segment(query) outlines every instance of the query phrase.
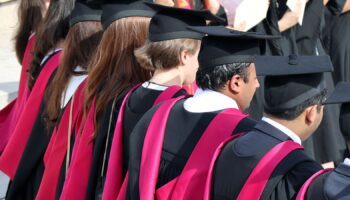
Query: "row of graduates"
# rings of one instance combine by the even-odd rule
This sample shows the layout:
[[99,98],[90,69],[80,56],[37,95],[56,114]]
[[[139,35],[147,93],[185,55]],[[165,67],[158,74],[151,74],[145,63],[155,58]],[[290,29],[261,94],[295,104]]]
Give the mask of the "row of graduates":
[[[279,144],[291,139],[296,142],[291,146],[297,149],[280,163],[272,175],[273,179],[259,195],[277,199],[294,198],[301,185],[321,167],[300,150],[298,137],[271,121],[296,123],[304,141],[322,120],[322,102],[324,95],[322,72],[332,70],[328,57],[307,57],[299,56],[263,57],[258,61],[254,55],[264,54],[266,40],[279,40],[274,36],[252,33],[235,32],[222,26],[205,27],[206,21],[224,22],[207,11],[193,11],[154,5],[140,1],[107,1],[102,4],[102,17],[99,3],[80,1],[75,2],[52,1],[37,34],[31,37],[23,61],[30,73],[28,85],[22,82],[23,89],[13,106],[10,126],[4,127],[14,129],[0,157],[0,169],[11,178],[7,199],[91,199],[102,198],[106,199],[125,198],[131,199],[150,198],[178,198],[199,199],[203,198],[208,171],[214,153],[219,144],[237,133],[249,133],[229,142],[225,149],[231,150],[234,143],[241,142],[238,157],[251,157],[243,162],[229,153],[220,167],[220,157],[217,166],[213,171],[212,189],[207,189],[208,198],[223,199],[236,199],[251,171],[266,152]],[[271,76],[265,83],[265,99],[270,117],[258,123],[242,113],[248,106],[259,83],[255,74]],[[193,97],[186,97],[187,93],[179,86],[191,84],[196,79],[199,88]],[[296,106],[299,111],[296,116],[284,119],[283,111],[291,112]],[[29,65],[29,59],[34,47],[34,57]],[[172,97],[176,99],[158,104]],[[253,193],[248,188],[248,195]]]

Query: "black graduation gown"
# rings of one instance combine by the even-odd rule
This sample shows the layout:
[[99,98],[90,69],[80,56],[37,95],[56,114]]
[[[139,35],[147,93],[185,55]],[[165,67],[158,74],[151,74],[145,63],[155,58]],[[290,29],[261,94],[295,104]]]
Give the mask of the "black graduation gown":
[[[44,171],[44,167],[43,158],[51,136],[52,130],[49,130],[46,126],[43,118],[43,114],[46,104],[44,97],[39,109],[38,114],[22,155],[15,175],[13,180],[9,184],[6,196],[6,199],[24,199],[34,199],[38,191]],[[56,73],[55,71],[48,83],[49,85]],[[46,63],[53,54],[46,60],[42,66]]]
[[[220,111],[200,113],[192,113],[184,109],[184,100],[179,100],[171,110],[168,121],[166,126],[161,158],[157,187],[158,188],[164,185],[173,179],[180,175],[196,144],[211,121]],[[126,199],[139,199],[140,196],[138,188],[140,168],[143,144],[147,129],[153,115],[159,106],[155,106],[146,113],[135,127],[130,137],[130,141],[129,145],[130,149],[129,154],[129,180],[126,195]],[[239,133],[248,131],[255,125],[255,121],[245,117],[238,125],[234,131],[234,133]]]
[[[288,136],[273,126],[263,121],[259,121],[256,125],[253,130],[244,135],[239,138],[229,142],[223,149],[216,162],[213,174],[211,193],[211,198],[225,200],[232,199],[236,199],[246,180],[261,158],[271,149],[276,145],[284,141],[291,140]],[[293,199],[301,186],[307,179],[322,168],[319,164],[311,159],[301,150],[295,150],[282,160],[274,170],[262,194],[261,199]]]
[[322,200],[345,200],[350,199],[350,167],[342,163],[337,168],[318,177],[313,181],[308,189],[305,200],[315,200],[313,199]]
[[[89,176],[89,180],[87,189],[86,194],[87,199],[95,199],[96,196],[101,195],[104,184],[107,169],[111,146],[114,134],[115,127],[120,107],[122,103],[123,98],[117,102],[114,110],[110,109],[106,109],[101,118],[102,123],[98,130],[98,134],[96,138],[94,146],[93,155],[92,165]],[[129,144],[129,137],[134,127],[142,116],[152,107],[154,102],[157,98],[162,92],[161,91],[145,88],[141,86],[134,91],[130,96],[124,111],[123,136],[123,144]],[[106,144],[107,135],[111,112],[112,112],[111,128],[110,132],[105,161],[104,174],[101,174],[102,170],[103,158],[105,150]],[[127,145],[123,145],[124,163],[124,172],[126,172],[128,160],[128,156],[126,156],[129,150]],[[188,94],[184,90],[180,90],[177,94],[174,95],[175,97]],[[112,108],[112,104],[108,108]]]
[[305,11],[302,26],[298,25],[297,24],[296,31],[296,41],[298,49],[299,54],[302,55],[316,55],[317,42],[320,38],[321,34],[322,25],[324,22],[324,12],[325,6],[323,5],[323,1],[315,0],[308,0],[310,1],[306,4]]
[[324,40],[325,40],[327,52],[328,52],[330,56],[334,66],[334,70],[333,74],[334,80],[337,84],[340,81],[350,81],[350,67],[349,69],[350,61],[350,39],[346,36],[350,35],[350,12],[345,13],[341,14],[342,9],[345,2],[344,0],[332,0],[327,4],[328,10],[332,13],[326,15],[327,21]]
[[[97,133],[94,143],[91,168],[89,174],[88,183],[86,193],[86,199],[102,199],[102,195],[103,187],[105,179],[105,173],[107,169],[111,143],[113,138],[115,126],[121,104],[124,97],[117,99],[114,111],[112,108],[112,102],[109,104],[102,114],[100,118],[100,126],[96,129]],[[110,132],[107,144],[107,139],[109,124],[110,126]],[[102,167],[104,160],[105,163],[104,170],[104,174],[102,174]],[[105,161],[104,158],[105,148],[107,147]],[[111,115],[112,117],[110,121]]]
[[[137,123],[146,112],[151,108],[158,97],[162,92],[162,91],[145,88],[141,86],[133,92],[130,96],[128,101],[124,112],[123,131],[123,147],[124,173],[128,168],[128,163],[129,145],[128,147],[129,141],[129,137],[132,131]],[[174,97],[178,97],[184,95],[184,96],[188,95],[185,90],[181,90],[175,94]]]
[[38,191],[44,171],[44,167],[43,158],[45,151],[50,139],[50,133],[45,126],[42,118],[42,114],[46,103],[42,102],[39,113],[34,125],[30,136],[28,140],[24,151],[21,157],[21,159],[14,178],[10,183],[7,193],[6,199],[34,199]]

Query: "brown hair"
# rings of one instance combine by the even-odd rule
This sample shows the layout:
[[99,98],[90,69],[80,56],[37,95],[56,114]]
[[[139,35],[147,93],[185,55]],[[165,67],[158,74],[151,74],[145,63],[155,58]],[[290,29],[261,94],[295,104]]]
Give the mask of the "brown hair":
[[188,51],[190,55],[194,55],[200,46],[200,40],[190,39],[172,39],[174,40],[169,40],[157,42],[152,42],[148,40],[146,42],[143,46],[139,48],[134,51],[136,58],[139,64],[144,68],[153,71],[157,69],[170,69],[179,65],[180,63],[180,55],[182,51]]
[[21,0],[18,9],[18,13],[19,25],[14,38],[15,42],[15,50],[17,58],[19,62],[22,62],[28,41],[29,38],[32,33],[37,31],[38,27],[42,20],[42,10],[44,7],[42,0]]
[[148,30],[150,18],[142,17],[126,17],[118,20],[114,22],[104,31],[101,42],[97,50],[97,52],[93,60],[89,65],[94,68],[89,73],[87,88],[84,106],[85,117],[87,113],[95,96],[96,96],[96,105],[95,109],[94,122],[96,129],[99,127],[99,123],[98,118],[115,97],[122,98],[130,87],[139,82],[142,82],[150,78],[150,72],[140,67],[136,60],[133,53],[134,49],[143,45],[148,35]]
[[48,10],[42,24],[40,26],[37,33],[37,38],[34,50],[34,54],[33,59],[30,65],[28,83],[29,88],[32,89],[37,78],[41,70],[41,62],[44,57],[49,51],[54,49],[58,42],[64,39],[69,30],[69,26],[68,22],[69,16],[74,7],[75,0],[51,0]]
[[61,103],[63,92],[65,92],[67,88],[69,80],[73,75],[81,75],[87,72],[76,72],[74,71],[77,66],[87,69],[89,61],[94,54],[97,47],[100,41],[102,34],[102,27],[100,22],[90,21],[80,22],[71,27],[68,33],[64,44],[64,48],[61,62],[56,74],[51,84],[50,84],[45,97],[47,104],[45,110],[44,118],[46,121],[48,128],[52,128],[56,123],[60,113]]

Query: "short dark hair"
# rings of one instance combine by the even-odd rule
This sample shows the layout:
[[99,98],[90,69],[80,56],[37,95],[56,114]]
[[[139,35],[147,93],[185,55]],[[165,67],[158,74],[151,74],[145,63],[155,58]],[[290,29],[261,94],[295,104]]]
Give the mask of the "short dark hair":
[[289,120],[293,120],[295,119],[303,113],[307,107],[315,105],[318,105],[317,109],[319,113],[321,110],[322,103],[323,103],[327,94],[327,89],[324,89],[318,94],[308,99],[302,103],[298,105],[293,108],[280,111],[276,112],[277,111],[270,111],[269,109],[265,107],[264,110],[265,113],[272,116],[280,119]]
[[204,89],[208,89],[216,91],[224,87],[227,82],[228,81],[235,75],[240,75],[243,79],[244,82],[248,82],[248,70],[247,70],[251,63],[232,63],[230,64],[225,64],[210,68],[201,69],[199,66],[199,68],[196,75],[196,82],[199,88]]

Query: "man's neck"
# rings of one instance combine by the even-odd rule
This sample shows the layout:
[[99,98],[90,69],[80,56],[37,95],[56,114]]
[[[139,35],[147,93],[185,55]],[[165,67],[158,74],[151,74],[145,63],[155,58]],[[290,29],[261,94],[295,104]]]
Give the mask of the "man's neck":
[[295,120],[286,120],[271,116],[271,115],[264,114],[264,116],[282,125],[290,130],[294,133],[301,139],[303,138],[301,132],[303,129],[297,121],[297,119]]

